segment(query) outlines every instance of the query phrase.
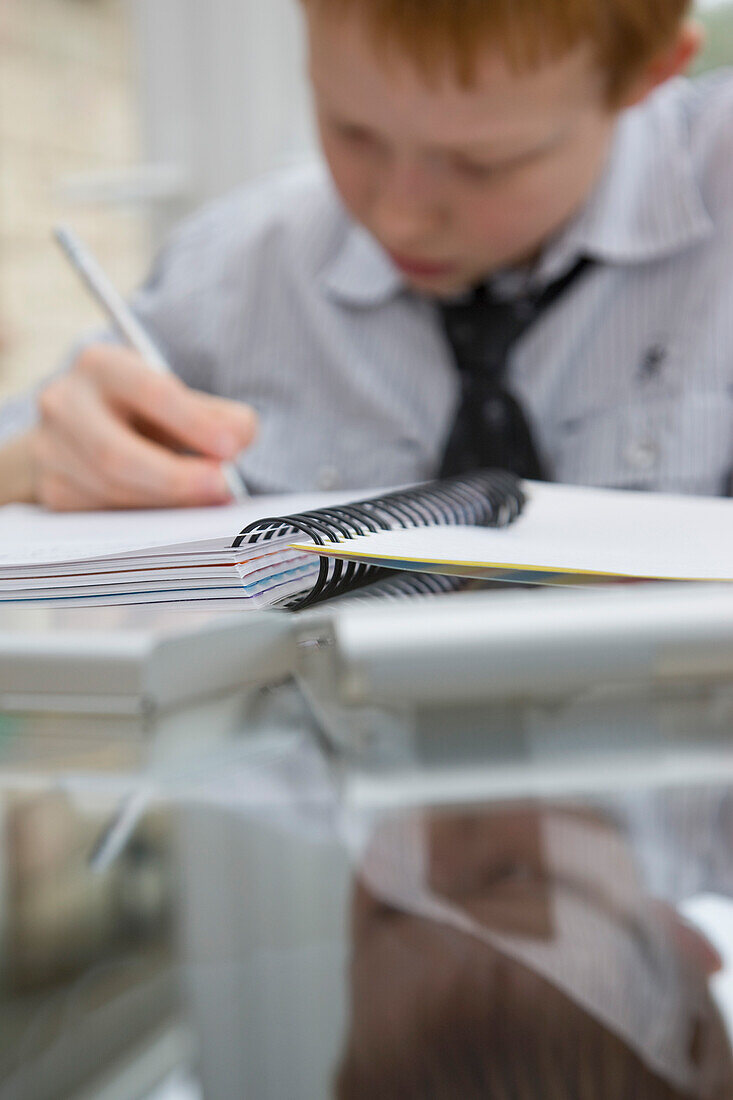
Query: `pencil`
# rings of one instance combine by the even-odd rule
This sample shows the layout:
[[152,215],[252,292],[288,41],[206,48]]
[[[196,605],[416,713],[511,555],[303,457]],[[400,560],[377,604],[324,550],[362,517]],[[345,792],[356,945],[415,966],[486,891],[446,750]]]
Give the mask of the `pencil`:
[[[57,226],[54,230],[54,236],[61,249],[87,289],[126,343],[140,355],[151,369],[159,373],[172,373],[167,361],[143,327],[123,297],[113,284],[95,257],[74,232],[68,226]],[[238,500],[247,499],[248,493],[240,474],[232,463],[222,463],[222,471],[233,499]]]

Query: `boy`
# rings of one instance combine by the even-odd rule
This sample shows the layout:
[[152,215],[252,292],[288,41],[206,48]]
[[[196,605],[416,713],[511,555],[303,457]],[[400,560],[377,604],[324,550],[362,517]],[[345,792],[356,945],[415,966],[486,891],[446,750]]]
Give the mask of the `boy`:
[[91,345],[37,397],[8,406],[0,423],[0,502],[31,499],[57,509],[208,504],[228,499],[219,461],[235,457],[252,491],[367,487],[412,481],[491,461],[559,481],[699,493],[723,493],[732,464],[733,322],[733,79],[723,74],[696,86],[677,79],[699,51],[700,33],[689,20],[686,0],[341,0],[303,0],[310,46],[310,71],[327,173],[314,169],[268,178],[197,216],[172,239],[134,305],[179,377],[158,378],[131,352],[111,345]]

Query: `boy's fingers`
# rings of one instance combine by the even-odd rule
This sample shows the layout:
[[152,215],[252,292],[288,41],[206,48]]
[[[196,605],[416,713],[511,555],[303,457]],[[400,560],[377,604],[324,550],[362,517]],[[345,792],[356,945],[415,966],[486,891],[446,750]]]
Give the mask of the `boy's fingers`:
[[103,392],[105,399],[127,413],[131,413],[164,431],[188,449],[219,458],[231,459],[251,443],[256,433],[257,419],[255,412],[246,405],[200,393],[189,388],[173,375],[160,374],[150,369],[139,356],[120,348],[106,346],[88,349],[78,362],[78,370]]
[[53,511],[64,512],[92,511],[105,507],[105,503],[87,492],[75,482],[66,478],[63,474],[50,472],[42,475],[38,488],[38,502]]
[[[117,507],[221,504],[231,498],[220,464],[203,458],[178,455],[142,437],[115,416],[91,387],[79,387],[76,397],[77,401],[76,431],[66,435],[66,440],[79,455],[86,469],[92,471],[97,479],[98,493],[107,503]],[[88,483],[83,488],[95,492]]]
[[59,431],[51,432],[41,426],[34,432],[33,447],[33,456],[38,495],[42,502],[50,507],[66,510],[69,506],[68,501],[71,494],[76,493],[80,508],[92,507],[95,500],[100,507],[99,498],[100,483],[98,474],[80,453],[73,440],[69,440]]
[[219,445],[215,455],[231,460],[255,440],[258,429],[258,417],[254,409],[244,403],[202,393],[188,389],[188,394],[193,396],[198,403],[202,413],[207,413],[216,420]]
[[120,482],[114,482],[104,476],[77,445],[78,441],[68,439],[59,432],[50,433],[41,429],[36,433],[35,454],[37,496],[41,503],[55,510],[87,510],[92,509],[148,507],[155,502],[147,488],[143,491],[137,486],[127,486]]

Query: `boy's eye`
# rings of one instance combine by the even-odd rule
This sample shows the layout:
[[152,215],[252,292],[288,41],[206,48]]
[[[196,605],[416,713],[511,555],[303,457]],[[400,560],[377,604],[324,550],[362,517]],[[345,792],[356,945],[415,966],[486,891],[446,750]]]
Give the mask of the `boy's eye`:
[[371,132],[364,128],[359,126],[346,124],[338,124],[336,129],[340,137],[347,142],[358,145],[375,145],[377,141],[376,137]]

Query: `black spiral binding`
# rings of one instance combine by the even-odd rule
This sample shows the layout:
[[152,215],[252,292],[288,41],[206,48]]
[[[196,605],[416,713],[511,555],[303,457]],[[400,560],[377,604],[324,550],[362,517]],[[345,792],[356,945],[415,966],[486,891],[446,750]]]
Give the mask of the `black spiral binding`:
[[471,590],[480,583],[462,577],[434,574],[434,575],[388,570],[391,575],[355,592],[347,593],[341,600],[351,602],[363,602],[375,599],[402,599],[406,597],[440,595]]
[[[482,470],[474,473],[426,483],[412,488],[345,505],[331,506],[295,515],[262,519],[244,528],[233,542],[233,548],[255,545],[304,533],[317,547],[381,531],[439,525],[461,525],[499,527],[509,525],[522,511],[526,498],[516,475],[500,470]],[[346,563],[321,555],[318,576],[309,593],[295,597],[287,604],[290,610],[301,610],[318,602],[355,590],[386,576],[394,576],[393,571],[352,561]]]

